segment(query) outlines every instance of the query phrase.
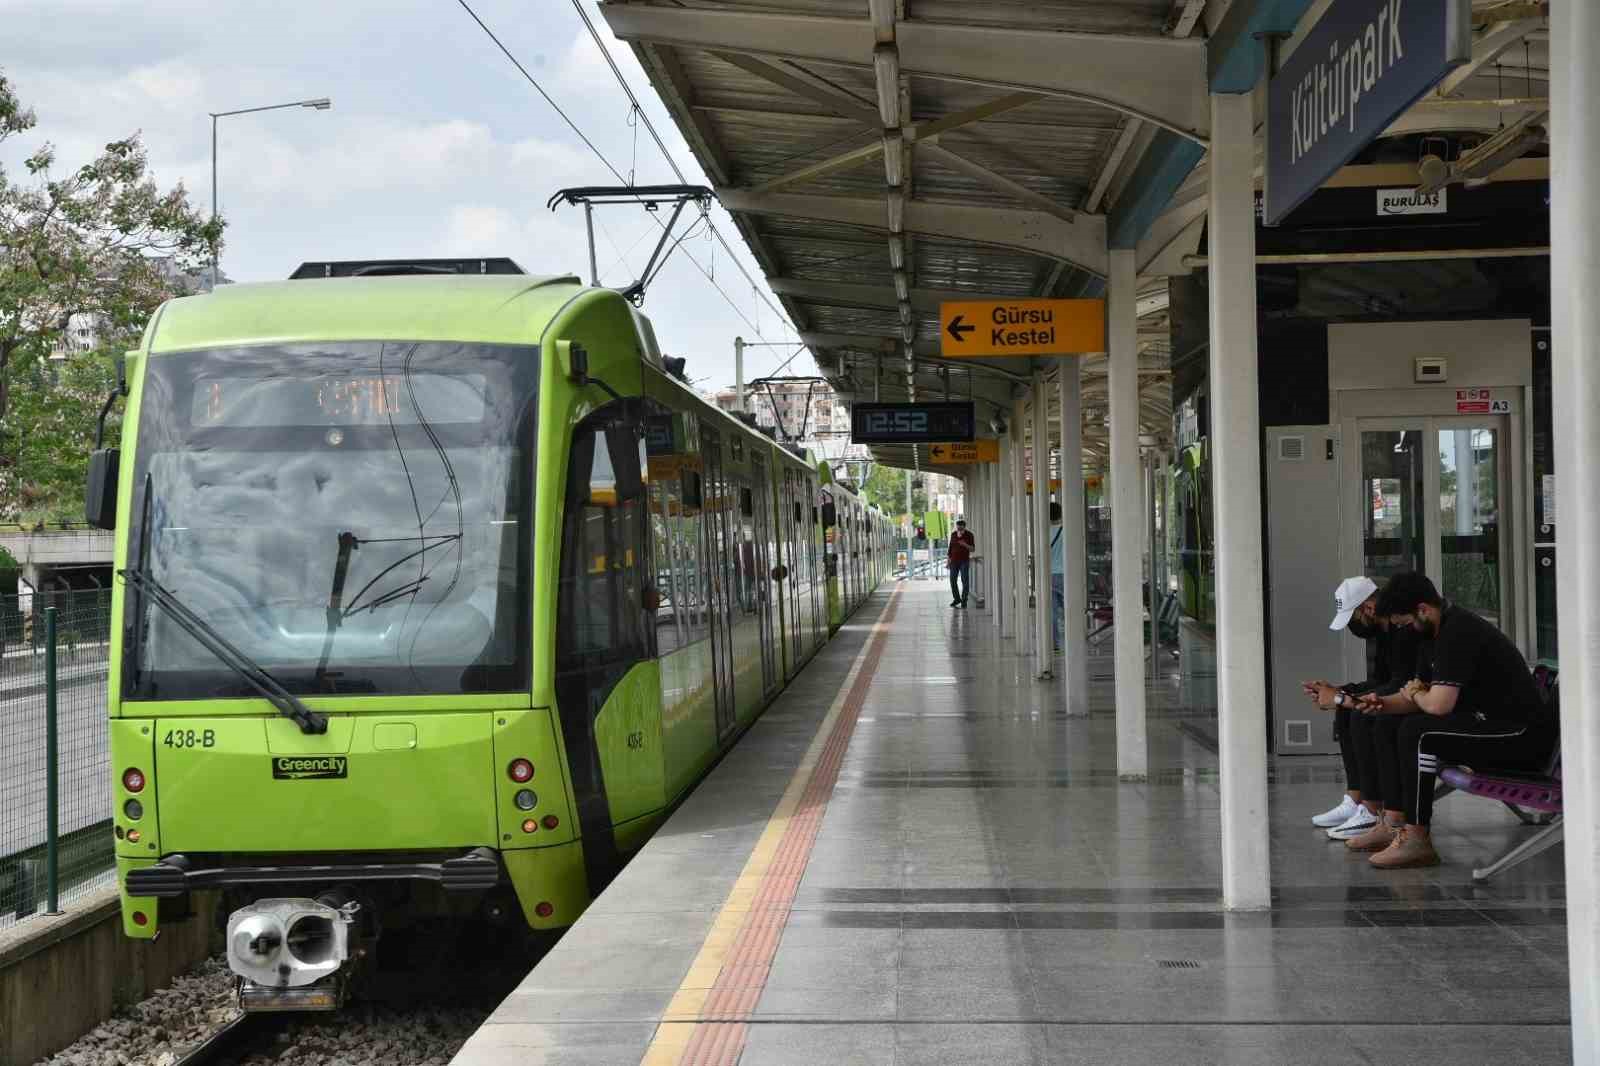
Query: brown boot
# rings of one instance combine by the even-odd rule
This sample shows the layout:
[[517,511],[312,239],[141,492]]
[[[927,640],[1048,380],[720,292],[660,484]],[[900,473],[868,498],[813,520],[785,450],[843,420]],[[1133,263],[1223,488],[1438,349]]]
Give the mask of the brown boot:
[[1351,850],[1359,852],[1370,852],[1381,851],[1389,847],[1399,833],[1400,827],[1381,819],[1377,823],[1361,835],[1346,840],[1344,845]]
[[1407,825],[1396,835],[1388,848],[1371,856],[1368,861],[1375,867],[1386,869],[1433,866],[1439,864],[1440,858],[1434,849],[1428,836],[1418,827]]

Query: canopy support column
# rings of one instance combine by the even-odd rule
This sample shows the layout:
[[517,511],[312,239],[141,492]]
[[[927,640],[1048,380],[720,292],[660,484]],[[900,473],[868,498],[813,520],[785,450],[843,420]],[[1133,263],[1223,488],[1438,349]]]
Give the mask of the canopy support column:
[[1250,94],[1213,94],[1209,192],[1209,284],[1211,421],[1214,503],[1219,773],[1224,907],[1235,911],[1270,907],[1270,871],[1267,833],[1267,752],[1262,547],[1252,107]]
[[1082,395],[1080,363],[1076,357],[1058,358],[1061,432],[1061,492],[1064,571],[1063,638],[1063,691],[1066,713],[1070,716],[1086,716],[1089,712],[1087,613],[1086,507],[1082,454]]
[[1032,500],[1032,536],[1034,547],[1034,651],[1036,658],[1036,676],[1042,679],[1053,679],[1053,655],[1051,557],[1049,516],[1050,492],[1049,400],[1042,367],[1034,370],[1032,394],[1032,461],[1034,489]]
[[1593,594],[1600,579],[1600,495],[1584,484],[1600,453],[1600,304],[1591,298],[1600,287],[1600,205],[1593,193],[1600,176],[1600,130],[1593,117],[1594,100],[1600,91],[1600,8],[1585,3],[1562,3],[1551,7],[1551,272],[1561,282],[1553,287],[1552,345],[1553,415],[1558,503],[1558,638],[1561,655],[1561,735],[1566,829],[1565,852],[1570,1003],[1574,1062],[1594,1062],[1600,1055],[1600,780],[1600,599]]
[[1108,315],[1110,432],[1115,696],[1118,775],[1123,780],[1145,780],[1148,767],[1145,696],[1145,664],[1142,617],[1142,546],[1145,534],[1142,513],[1143,482],[1139,452],[1139,398],[1136,297],[1136,251],[1114,248],[1110,253]]

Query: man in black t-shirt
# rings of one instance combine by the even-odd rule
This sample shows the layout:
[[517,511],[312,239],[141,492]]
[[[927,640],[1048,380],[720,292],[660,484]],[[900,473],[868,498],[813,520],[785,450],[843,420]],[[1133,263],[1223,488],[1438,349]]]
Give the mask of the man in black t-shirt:
[[[1441,762],[1538,769],[1549,756],[1555,736],[1527,664],[1515,645],[1492,624],[1467,609],[1445,603],[1430,580],[1419,573],[1396,575],[1385,589],[1377,609],[1395,624],[1409,624],[1426,639],[1418,675],[1395,696],[1367,700],[1364,707],[1376,713],[1405,715],[1398,731],[1397,746],[1406,821],[1389,846],[1368,860],[1378,868],[1436,865],[1440,861],[1429,835],[1436,774]],[[1420,677],[1423,666],[1430,667],[1431,681]]]

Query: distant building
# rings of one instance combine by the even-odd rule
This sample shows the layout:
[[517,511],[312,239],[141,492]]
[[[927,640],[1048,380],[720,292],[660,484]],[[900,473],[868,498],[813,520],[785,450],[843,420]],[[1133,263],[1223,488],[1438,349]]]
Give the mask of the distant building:
[[[95,351],[105,339],[105,317],[97,312],[80,312],[69,315],[67,327],[53,342],[50,356],[52,360],[63,361],[73,354]],[[210,289],[210,269],[182,270],[173,256],[164,256],[150,259],[161,287],[167,297],[177,297],[197,294]],[[219,272],[217,284],[232,284],[231,280]]]
[[[753,415],[757,425],[772,431],[778,441],[797,442],[810,449],[819,457],[837,463],[844,461],[852,463],[870,461],[870,453],[865,446],[851,444],[849,410],[829,385],[819,379],[813,382],[777,382],[746,389],[746,409]],[[737,397],[733,387],[701,393],[703,398],[723,410],[732,412],[737,409]]]

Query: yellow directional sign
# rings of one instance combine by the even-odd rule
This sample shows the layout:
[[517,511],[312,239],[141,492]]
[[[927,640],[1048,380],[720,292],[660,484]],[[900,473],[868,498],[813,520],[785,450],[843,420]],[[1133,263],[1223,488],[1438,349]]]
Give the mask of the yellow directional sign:
[[940,303],[940,337],[943,357],[1069,355],[1106,352],[1105,302],[1098,299],[1017,299],[945,302]]
[[942,443],[929,444],[928,451],[930,462],[937,465],[987,463],[998,462],[998,441],[993,439],[978,439],[970,442]]

